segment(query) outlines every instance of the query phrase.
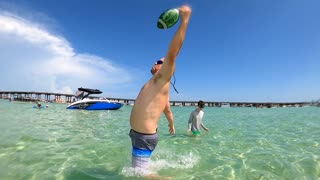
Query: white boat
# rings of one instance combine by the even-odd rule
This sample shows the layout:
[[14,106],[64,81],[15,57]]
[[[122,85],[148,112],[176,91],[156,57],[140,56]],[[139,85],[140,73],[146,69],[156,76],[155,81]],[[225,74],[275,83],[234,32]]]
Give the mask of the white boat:
[[87,97],[91,94],[99,94],[103,93],[99,90],[98,89],[80,88],[78,88],[78,91],[76,95],[75,96],[76,98],[80,98],[82,99],[71,104],[66,108],[68,109],[72,109],[91,110],[116,110],[120,109],[123,105],[123,103],[118,102],[109,100],[104,98],[100,99],[91,99]]
[[221,106],[221,108],[230,108],[230,103],[222,103]]

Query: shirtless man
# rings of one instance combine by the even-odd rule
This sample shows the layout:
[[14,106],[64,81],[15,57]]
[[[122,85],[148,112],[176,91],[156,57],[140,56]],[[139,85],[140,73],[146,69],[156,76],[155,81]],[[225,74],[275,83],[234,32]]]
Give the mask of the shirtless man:
[[157,125],[163,111],[168,119],[169,130],[170,134],[175,134],[175,130],[173,116],[170,109],[169,98],[170,80],[175,70],[175,64],[176,58],[183,44],[191,13],[191,7],[184,5],[179,8],[181,19],[180,25],[170,44],[166,57],[156,62],[154,66],[152,67],[151,72],[153,76],[142,88],[135,102],[131,112],[130,122],[131,128],[129,135],[131,137],[132,145],[132,166],[135,168],[140,168],[147,173],[148,172],[150,157],[158,142]]

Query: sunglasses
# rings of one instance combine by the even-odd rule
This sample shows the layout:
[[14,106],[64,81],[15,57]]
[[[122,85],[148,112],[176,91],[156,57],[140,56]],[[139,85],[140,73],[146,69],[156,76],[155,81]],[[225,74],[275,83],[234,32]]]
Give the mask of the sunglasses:
[[162,64],[163,64],[163,61],[159,60],[155,62],[155,65]]

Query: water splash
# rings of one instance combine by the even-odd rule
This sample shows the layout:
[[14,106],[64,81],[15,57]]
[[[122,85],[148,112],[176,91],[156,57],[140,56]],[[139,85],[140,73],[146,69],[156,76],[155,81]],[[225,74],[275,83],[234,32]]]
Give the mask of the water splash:
[[[178,154],[170,152],[164,153],[166,152],[159,152],[158,154],[151,159],[150,166],[149,170],[147,170],[139,168],[135,168],[127,166],[126,166],[122,169],[121,174],[127,177],[136,176],[140,177],[149,174],[157,174],[160,170],[171,169],[190,169],[197,165],[201,157],[192,152],[190,152],[186,154]],[[165,156],[164,158],[162,157]]]

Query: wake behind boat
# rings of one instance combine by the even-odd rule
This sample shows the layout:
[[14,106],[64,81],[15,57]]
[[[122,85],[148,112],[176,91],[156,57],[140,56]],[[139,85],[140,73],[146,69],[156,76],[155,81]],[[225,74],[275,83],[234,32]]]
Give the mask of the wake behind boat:
[[97,89],[82,88],[78,88],[78,91],[75,96],[78,99],[82,99],[71,104],[66,108],[69,109],[73,109],[92,110],[115,110],[120,109],[123,105],[123,103],[118,102],[109,100],[104,98],[96,99],[91,99],[87,97],[91,94],[100,94],[103,92]]

